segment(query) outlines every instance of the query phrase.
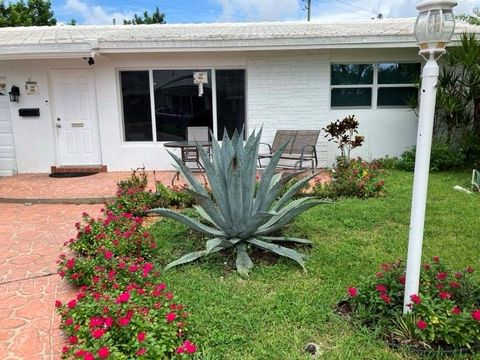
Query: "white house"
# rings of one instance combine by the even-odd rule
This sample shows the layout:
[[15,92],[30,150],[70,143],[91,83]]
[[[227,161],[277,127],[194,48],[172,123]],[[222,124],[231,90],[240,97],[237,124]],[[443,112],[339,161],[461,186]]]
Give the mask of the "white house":
[[[414,19],[394,19],[325,23],[307,22],[116,26],[73,26],[6,28],[0,29],[0,174],[50,171],[51,166],[106,165],[109,171],[126,170],[144,165],[150,169],[171,169],[171,160],[162,144],[166,141],[184,139],[186,125],[208,125],[219,138],[226,129],[244,126],[250,131],[263,125],[265,142],[272,141],[276,129],[320,129],[330,122],[354,113],[360,122],[360,132],[367,140],[357,154],[366,158],[398,155],[414,144],[417,125],[416,115],[405,106],[406,98],[418,95],[414,83],[419,75],[421,62],[413,34]],[[322,135],[317,145],[320,166],[331,166],[338,151]],[[208,80],[202,97],[198,97],[198,86],[193,83],[193,73],[207,72]],[[458,23],[454,40],[463,32],[479,33],[478,27]],[[14,85],[19,88],[18,102],[11,102],[8,95]]]

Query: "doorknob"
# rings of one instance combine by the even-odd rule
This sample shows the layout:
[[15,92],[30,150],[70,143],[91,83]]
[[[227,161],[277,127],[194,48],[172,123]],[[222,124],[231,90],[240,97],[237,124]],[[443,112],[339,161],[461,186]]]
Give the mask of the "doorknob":
[[63,126],[59,123],[57,123],[56,126],[57,128],[61,128]]

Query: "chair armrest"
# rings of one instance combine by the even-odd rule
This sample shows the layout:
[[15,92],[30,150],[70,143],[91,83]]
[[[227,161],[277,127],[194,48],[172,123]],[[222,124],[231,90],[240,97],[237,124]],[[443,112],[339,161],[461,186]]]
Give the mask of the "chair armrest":
[[260,143],[260,145],[263,145],[268,147],[269,151],[269,153],[272,153],[272,148],[270,144],[266,143]]

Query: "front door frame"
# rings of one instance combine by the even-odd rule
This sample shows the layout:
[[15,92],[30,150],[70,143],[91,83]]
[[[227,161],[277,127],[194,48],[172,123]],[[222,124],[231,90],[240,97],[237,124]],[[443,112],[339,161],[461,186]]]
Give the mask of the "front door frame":
[[94,119],[95,123],[94,127],[94,131],[96,131],[96,141],[98,148],[98,163],[78,164],[73,165],[83,166],[86,165],[102,165],[103,161],[101,145],[101,140],[99,123],[97,97],[95,75],[93,69],[83,68],[49,68],[48,73],[48,78],[50,101],[51,120],[52,130],[54,134],[56,155],[56,166],[73,166],[69,164],[62,163],[62,155],[59,138],[59,132],[57,129],[57,119],[56,101],[54,93],[54,88],[55,84],[53,75],[55,72],[82,71],[89,73],[92,77],[93,81],[92,91],[92,95],[95,100],[93,104],[94,112]]

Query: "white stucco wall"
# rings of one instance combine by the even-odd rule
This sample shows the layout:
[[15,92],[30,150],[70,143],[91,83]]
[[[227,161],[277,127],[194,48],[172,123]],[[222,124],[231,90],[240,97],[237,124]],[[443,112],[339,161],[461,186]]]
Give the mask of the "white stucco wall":
[[[365,145],[355,154],[367,158],[401,154],[407,148],[414,144],[417,122],[413,113],[405,109],[354,109],[330,110],[330,62],[390,61],[419,61],[415,49],[350,51],[344,50],[331,51],[257,52],[157,54],[132,54],[99,56],[95,57],[95,65],[91,67],[95,75],[102,158],[102,162],[110,171],[127,170],[145,165],[148,169],[171,169],[171,161],[161,143],[128,143],[123,141],[121,108],[117,75],[119,69],[245,68],[247,72],[247,130],[264,126],[264,142],[271,142],[276,128],[291,129],[320,129],[330,122],[354,113],[360,122],[360,133],[366,137]],[[48,172],[51,165],[58,165],[56,131],[52,112],[49,88],[49,70],[57,68],[89,68],[84,59],[72,60],[60,60],[0,61],[0,76],[7,76],[8,90],[12,84],[22,87],[29,78],[38,82],[40,89],[39,95],[32,96],[22,95],[19,103],[11,103],[18,172]],[[316,148],[319,154],[320,166],[332,165],[338,150],[321,136]],[[39,107],[42,115],[38,118],[19,118],[17,110],[22,107]]]

